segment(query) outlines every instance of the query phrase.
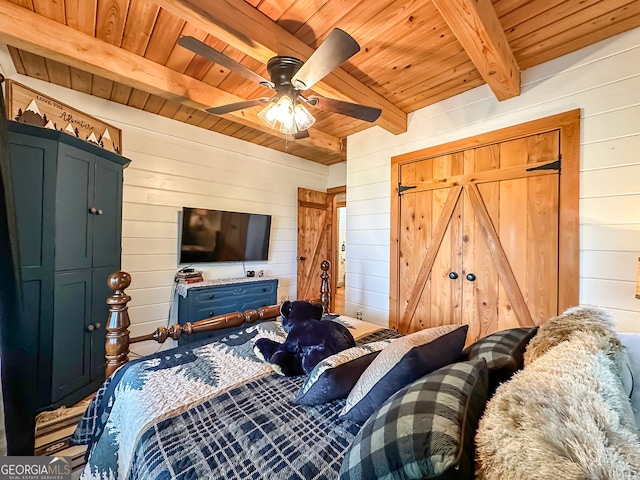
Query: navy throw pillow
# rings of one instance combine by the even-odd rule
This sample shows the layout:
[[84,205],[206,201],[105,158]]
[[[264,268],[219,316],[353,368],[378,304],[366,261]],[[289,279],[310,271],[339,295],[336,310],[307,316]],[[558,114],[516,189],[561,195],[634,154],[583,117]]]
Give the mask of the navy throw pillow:
[[383,348],[385,348],[392,340],[382,340],[359,346],[353,347],[333,355],[321,361],[309,375],[306,381],[293,401],[294,404],[311,406],[326,403],[336,399],[343,398],[347,396],[361,375]]
[[423,330],[410,334],[395,340],[384,349],[373,361],[360,377],[347,398],[346,404],[340,415],[339,419],[362,423],[392,395],[402,388],[429,373],[445,365],[455,362],[459,356],[465,342],[468,325],[444,325]]

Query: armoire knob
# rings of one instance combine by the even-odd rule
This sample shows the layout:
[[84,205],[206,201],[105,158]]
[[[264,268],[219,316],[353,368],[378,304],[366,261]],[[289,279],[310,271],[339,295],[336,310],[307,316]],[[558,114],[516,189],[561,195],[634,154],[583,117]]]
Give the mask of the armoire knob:
[[86,327],[87,331],[91,332],[94,331],[95,328],[93,324],[91,324]]
[[476,279],[476,278],[475,274],[471,273],[470,273],[466,275],[466,279],[469,281],[475,281]]
[[453,272],[453,271],[448,274],[448,275],[450,279],[454,280],[458,278],[458,276],[457,272]]
[[96,214],[98,210],[94,207],[90,207],[92,208],[89,208],[89,213],[92,214]]

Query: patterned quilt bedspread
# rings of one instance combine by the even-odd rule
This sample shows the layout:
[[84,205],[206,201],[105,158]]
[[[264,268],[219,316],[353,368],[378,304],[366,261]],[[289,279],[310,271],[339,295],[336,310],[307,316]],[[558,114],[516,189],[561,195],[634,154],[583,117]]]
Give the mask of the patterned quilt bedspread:
[[[104,383],[92,401],[73,436],[73,443],[88,445],[88,462],[82,475],[83,479],[214,478],[281,478],[336,478],[342,457],[358,430],[357,426],[336,420],[344,400],[315,407],[299,407],[291,403],[306,377],[280,377],[267,365],[259,361],[253,353],[253,345],[258,338],[266,337],[281,342],[286,337],[279,322],[270,321],[236,329],[216,341],[177,348],[125,364]],[[330,318],[347,326],[359,343],[397,336],[394,332],[348,317]]]

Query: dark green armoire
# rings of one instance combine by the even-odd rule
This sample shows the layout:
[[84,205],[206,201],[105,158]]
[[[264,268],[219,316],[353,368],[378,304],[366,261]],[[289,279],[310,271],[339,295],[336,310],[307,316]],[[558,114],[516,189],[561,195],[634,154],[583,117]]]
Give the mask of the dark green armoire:
[[106,283],[107,275],[120,269],[123,170],[129,163],[128,159],[62,132],[9,121],[9,135],[12,178],[17,218],[22,280],[23,317],[12,337],[28,355],[31,364],[25,366],[25,375],[35,383],[36,406],[38,410],[76,402],[97,389],[104,379],[105,327],[108,311],[105,301],[111,292]]

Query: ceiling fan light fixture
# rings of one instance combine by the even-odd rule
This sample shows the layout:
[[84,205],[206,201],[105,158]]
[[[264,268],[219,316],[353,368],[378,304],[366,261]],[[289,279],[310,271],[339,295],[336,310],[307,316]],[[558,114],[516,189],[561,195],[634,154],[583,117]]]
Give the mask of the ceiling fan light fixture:
[[294,108],[294,120],[298,131],[304,131],[309,129],[315,123],[315,119],[309,111],[301,104],[297,104]]
[[270,102],[257,116],[268,126],[285,134],[294,135],[298,132],[306,130],[315,123],[315,119],[307,109],[301,104],[294,105],[293,100],[287,95],[282,95],[276,103]]
[[295,125],[295,123],[293,123],[289,126],[286,125],[282,123],[280,126],[279,131],[282,133],[289,135],[294,135],[297,133],[297,129]]
[[288,95],[284,95],[277,101],[276,108],[277,111],[276,116],[277,120],[280,124],[280,131],[283,133],[290,133],[295,134],[294,111],[293,101]]
[[275,102],[270,102],[267,106],[258,113],[258,117],[263,123],[271,128],[276,128],[277,118],[277,108]]

